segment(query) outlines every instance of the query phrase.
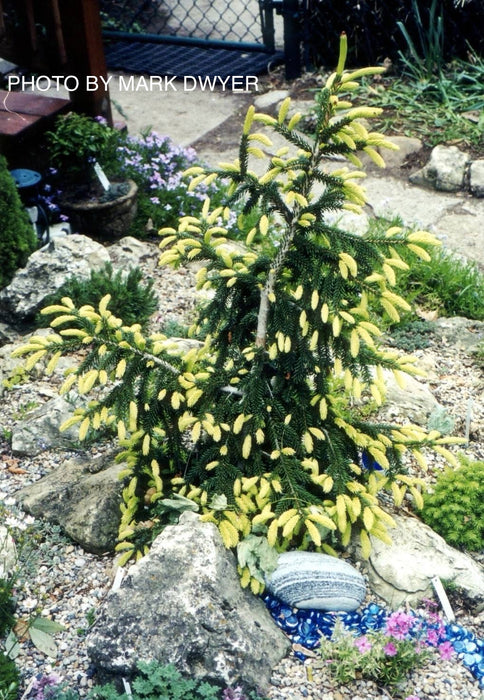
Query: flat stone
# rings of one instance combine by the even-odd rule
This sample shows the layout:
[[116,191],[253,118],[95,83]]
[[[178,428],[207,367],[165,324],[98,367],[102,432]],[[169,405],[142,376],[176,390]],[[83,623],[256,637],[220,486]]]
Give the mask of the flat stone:
[[365,597],[366,589],[364,578],[356,569],[347,562],[328,555],[318,553],[293,551],[282,553],[279,557],[277,569],[266,579],[267,591],[288,605],[302,609],[316,609],[334,611],[352,611],[357,609]]
[[254,106],[258,109],[262,110],[274,107],[281,101],[289,96],[289,92],[286,90],[274,90],[260,95],[255,98],[254,102]]
[[399,147],[397,151],[396,151],[385,148],[378,148],[378,150],[385,162],[387,169],[399,168],[403,166],[409,156],[416,154],[423,148],[423,144],[421,140],[415,137],[397,136],[392,136],[387,139]]

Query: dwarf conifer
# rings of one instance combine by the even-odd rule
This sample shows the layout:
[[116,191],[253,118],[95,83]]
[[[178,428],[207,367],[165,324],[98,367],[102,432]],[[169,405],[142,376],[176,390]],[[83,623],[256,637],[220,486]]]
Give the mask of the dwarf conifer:
[[[122,561],[145,552],[157,528],[157,507],[174,494],[197,502],[203,518],[216,522],[228,548],[250,538],[261,537],[278,550],[301,548],[332,552],[348,543],[356,530],[366,554],[370,551],[370,534],[388,541],[386,526],[393,522],[380,503],[378,493],[387,488],[399,505],[408,489],[421,505],[421,482],[408,476],[401,457],[406,453],[423,464],[422,448],[433,447],[452,458],[443,445],[453,440],[411,425],[404,426],[368,421],[362,406],[367,399],[381,406],[385,395],[383,370],[391,370],[400,383],[405,373],[417,373],[413,360],[379,346],[381,314],[397,319],[409,304],[393,290],[398,272],[407,267],[399,252],[405,249],[427,259],[426,247],[438,242],[425,231],[407,233],[395,226],[383,234],[361,237],[328,222],[327,213],[341,210],[360,211],[365,202],[360,156],[362,151],[382,166],[380,149],[393,147],[381,134],[368,130],[366,124],[380,110],[354,106],[344,97],[361,77],[379,69],[345,72],[345,38],[337,69],[317,96],[318,118],[314,139],[297,130],[301,114],[291,114],[291,100],[284,100],[276,118],[250,108],[245,119],[238,158],[215,169],[190,168],[191,188],[221,177],[229,182],[230,201],[244,202],[245,213],[260,211],[257,225],[248,232],[244,245],[231,243],[227,226],[231,203],[212,210],[207,199],[198,217],[184,216],[177,227],[161,230],[162,265],[202,264],[197,275],[198,288],[209,291],[187,345],[160,334],[144,335],[138,324],[127,326],[110,312],[108,295],[95,307],[76,308],[69,298],[43,312],[54,315],[52,336],[34,337],[21,352],[28,353],[27,367],[50,355],[49,370],[61,354],[82,347],[87,353],[78,368],[68,376],[62,390],[92,396],[91,402],[76,411],[65,426],[80,423],[80,439],[104,423],[116,428],[122,450],[118,458],[126,463],[119,550],[124,552]],[[256,592],[263,586],[261,573],[245,564],[240,570],[242,582]],[[284,138],[288,146],[274,152],[270,132]],[[356,167],[333,168],[335,156]],[[266,165],[256,171],[250,166],[253,160]]]

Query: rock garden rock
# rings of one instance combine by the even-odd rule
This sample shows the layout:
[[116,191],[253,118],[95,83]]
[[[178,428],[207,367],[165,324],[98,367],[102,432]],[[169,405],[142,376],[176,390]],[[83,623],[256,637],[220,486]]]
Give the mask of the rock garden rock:
[[131,268],[139,267],[143,265],[153,268],[157,265],[160,250],[131,236],[126,236],[108,247],[107,251],[114,268],[128,271]]
[[113,464],[112,459],[103,458],[93,459],[78,457],[66,461],[59,467],[35,483],[18,491],[18,501],[27,512],[36,517],[48,520],[61,526],[65,533],[86,550],[99,554],[114,550],[121,516],[119,505],[122,493],[122,482],[119,478],[119,473],[126,466],[122,464]]
[[437,319],[433,322],[436,334],[443,338],[449,344],[465,350],[471,353],[476,352],[484,341],[484,322],[474,320],[462,317],[457,317],[447,318],[443,317]]
[[60,427],[73,413],[72,401],[67,400],[72,396],[72,391],[67,397],[57,396],[29,413],[21,420],[16,423],[12,432],[12,450],[14,454],[34,456],[47,449],[58,448],[70,448],[78,436],[78,426],[72,426],[63,432],[60,432]]
[[469,171],[469,188],[472,195],[479,198],[484,198],[484,160],[482,159],[480,160],[474,161],[470,164]]
[[241,588],[233,554],[226,550],[215,524],[202,522],[194,513],[183,513],[179,525],[167,526],[154,542],[148,555],[131,568],[120,589],[111,592],[92,632],[87,639],[88,652],[101,680],[131,677],[138,661],[153,659],[163,664],[172,663],[184,674],[222,685],[243,686],[264,691],[268,688],[271,670],[288,652],[289,642],[273,623],[262,601]]
[[440,145],[435,147],[432,151],[429,162],[420,170],[410,176],[410,181],[415,184],[447,192],[455,192],[463,189],[465,181],[466,169],[470,159],[468,154],[459,150],[456,146],[446,146]]
[[332,611],[351,611],[356,610],[365,598],[366,588],[364,579],[357,569],[341,559],[324,554],[294,551],[282,553],[279,557],[277,568],[267,579],[267,591],[288,605],[302,609],[314,609]]
[[393,374],[390,370],[384,370],[384,375],[386,391],[386,401],[379,414],[391,419],[397,417],[404,417],[408,422],[412,422],[422,426],[426,426],[430,415],[437,409],[442,408],[426,384],[416,379],[410,375],[404,375],[405,383],[404,389],[398,385]]
[[415,137],[399,136],[391,136],[388,140],[399,147],[396,151],[383,148],[378,149],[384,160],[387,169],[400,168],[404,165],[408,158],[420,152],[423,148],[423,144],[421,140]]
[[425,598],[431,598],[433,589],[431,579],[438,576],[442,581],[451,582],[477,611],[484,602],[484,572],[481,566],[469,556],[449,546],[443,538],[417,518],[398,516],[394,516],[396,527],[388,530],[393,542],[391,546],[371,536],[372,549],[370,557],[366,562],[370,588],[392,608],[396,609],[405,603],[415,606]]
[[101,270],[110,259],[106,248],[87,237],[75,234],[69,236],[52,239],[50,243],[30,256],[25,267],[17,272],[9,285],[0,292],[0,319],[13,324],[20,324],[29,322],[42,307],[46,298],[57,291],[72,276],[82,279],[89,279],[92,270]]

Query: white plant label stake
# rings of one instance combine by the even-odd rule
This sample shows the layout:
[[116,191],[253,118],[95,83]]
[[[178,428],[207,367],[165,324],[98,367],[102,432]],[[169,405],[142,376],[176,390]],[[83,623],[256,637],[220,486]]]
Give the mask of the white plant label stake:
[[430,580],[438,597],[445,615],[450,622],[452,622],[455,620],[455,616],[446,593],[439,577],[435,577]]
[[107,177],[102,168],[97,161],[94,164],[94,170],[99,181],[106,192],[110,189],[111,185]]

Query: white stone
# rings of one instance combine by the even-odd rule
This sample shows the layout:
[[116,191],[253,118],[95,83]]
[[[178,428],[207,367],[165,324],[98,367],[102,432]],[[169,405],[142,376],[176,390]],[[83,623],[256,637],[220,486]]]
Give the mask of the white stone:
[[447,192],[455,192],[463,189],[464,187],[466,168],[469,162],[469,155],[461,151],[455,146],[446,147],[448,146],[438,145],[432,151],[429,162],[419,171],[410,176],[410,180],[412,183],[434,188],[434,189]]
[[[389,606],[395,609],[408,602],[412,606],[418,604],[423,598],[431,596],[433,588],[430,580],[436,576],[445,581],[449,581],[463,591],[476,608],[484,603],[484,571],[471,557],[453,548],[439,535],[417,518],[394,516],[396,528],[389,529],[389,534],[392,539],[391,546],[371,535],[372,550],[368,561],[362,560],[367,567],[369,582],[372,591],[382,598]],[[356,545],[357,553],[360,547]]]
[[469,188],[472,195],[479,198],[484,198],[484,159],[479,159],[481,160],[474,161],[470,164],[469,173]]
[[266,587],[267,591],[288,605],[303,609],[317,609],[333,611],[349,611],[356,610],[364,599],[366,592],[366,586],[362,575],[349,563],[335,557],[318,553],[294,551],[282,553],[279,557],[277,568],[266,580]]

